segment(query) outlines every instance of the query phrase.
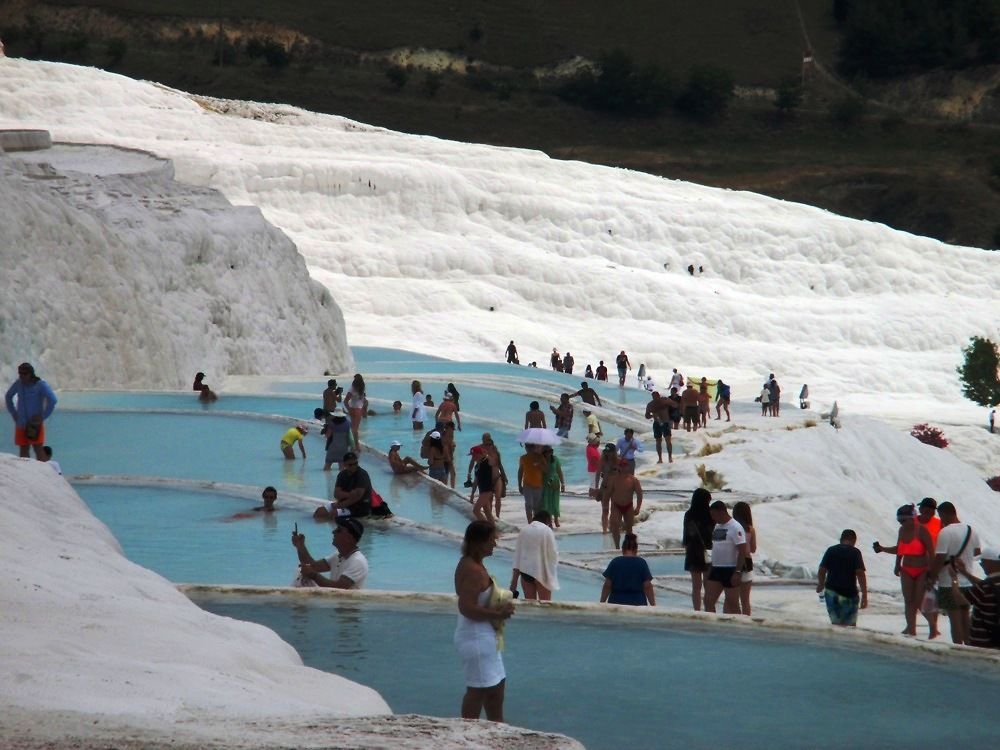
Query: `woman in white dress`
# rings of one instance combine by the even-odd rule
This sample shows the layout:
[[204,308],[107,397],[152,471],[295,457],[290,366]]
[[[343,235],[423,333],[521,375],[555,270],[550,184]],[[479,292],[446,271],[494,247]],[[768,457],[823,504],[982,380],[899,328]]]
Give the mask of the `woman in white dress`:
[[488,720],[502,722],[505,685],[505,672],[501,654],[503,624],[515,612],[510,592],[499,589],[484,565],[482,559],[491,555],[496,544],[496,528],[492,523],[477,520],[470,523],[466,530],[462,550],[463,555],[456,568],[454,581],[458,602],[458,616],[454,642],[463,663],[466,687],[461,708],[461,717],[467,719],[479,719],[484,709]]

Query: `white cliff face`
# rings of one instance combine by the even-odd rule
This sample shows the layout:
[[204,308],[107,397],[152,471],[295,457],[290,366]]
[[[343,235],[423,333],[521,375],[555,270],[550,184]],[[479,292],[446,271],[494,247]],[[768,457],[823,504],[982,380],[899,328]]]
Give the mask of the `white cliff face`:
[[236,204],[252,204],[295,242],[311,272],[342,304],[353,344],[396,347],[462,359],[498,359],[511,337],[518,343],[522,362],[543,361],[553,346],[572,351],[580,368],[627,349],[635,366],[644,361],[657,383],[676,366],[686,374],[725,378],[737,399],[756,393],[770,371],[792,392],[809,382],[815,404],[828,407],[836,398],[847,414],[896,415],[923,422],[945,407],[963,419],[981,419],[981,414],[962,398],[955,370],[962,347],[972,335],[1000,338],[999,253],[949,245],[804,206],[748,193],[715,189],[619,169],[555,160],[537,152],[452,142],[394,132],[289,106],[214,100],[92,69],[11,59],[0,61],[0,127],[49,128],[57,141],[110,143],[150,151],[174,161],[180,180],[219,190]]
[[328,291],[310,279],[304,262],[287,236],[263,219],[257,208],[232,206],[218,191],[175,182],[171,162],[146,154],[113,148],[58,145],[53,149],[0,155],[0,291],[0,372],[13,373],[17,361],[32,360],[41,375],[57,387],[185,387],[199,370],[213,387],[221,387],[226,375],[286,372],[317,375],[328,369],[346,370],[350,365],[342,314]]

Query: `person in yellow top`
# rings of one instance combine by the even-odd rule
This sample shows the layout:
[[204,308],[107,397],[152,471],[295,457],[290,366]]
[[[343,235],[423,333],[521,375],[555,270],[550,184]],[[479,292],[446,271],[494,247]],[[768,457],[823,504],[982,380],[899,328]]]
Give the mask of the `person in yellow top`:
[[308,431],[306,426],[299,424],[288,429],[281,439],[280,447],[285,459],[290,460],[294,460],[294,444],[298,442],[302,458],[306,460],[306,453],[304,445],[303,437]]

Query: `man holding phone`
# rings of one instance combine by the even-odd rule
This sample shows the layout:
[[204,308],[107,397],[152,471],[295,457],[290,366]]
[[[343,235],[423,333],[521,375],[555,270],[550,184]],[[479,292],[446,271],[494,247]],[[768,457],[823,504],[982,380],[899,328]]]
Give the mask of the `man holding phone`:
[[[362,589],[368,574],[368,562],[357,545],[364,531],[363,525],[354,518],[338,518],[334,529],[332,542],[338,553],[325,559],[315,560],[310,554],[305,544],[305,535],[297,532],[297,523],[292,535],[292,543],[296,550],[300,564],[300,574],[297,585],[326,587],[342,589]],[[329,578],[319,574],[330,572]]]

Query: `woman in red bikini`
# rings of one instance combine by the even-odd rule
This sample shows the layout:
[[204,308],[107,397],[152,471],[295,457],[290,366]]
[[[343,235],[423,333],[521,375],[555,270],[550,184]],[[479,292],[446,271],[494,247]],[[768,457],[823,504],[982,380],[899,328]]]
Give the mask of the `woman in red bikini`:
[[900,507],[897,511],[897,520],[900,524],[896,546],[884,547],[878,542],[873,543],[873,548],[876,553],[884,552],[896,555],[896,564],[894,572],[900,579],[905,608],[906,629],[902,631],[904,635],[916,636],[916,618],[925,591],[927,574],[934,554],[934,548],[931,537],[926,528],[916,523],[916,510],[913,504]]

